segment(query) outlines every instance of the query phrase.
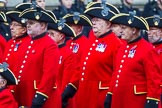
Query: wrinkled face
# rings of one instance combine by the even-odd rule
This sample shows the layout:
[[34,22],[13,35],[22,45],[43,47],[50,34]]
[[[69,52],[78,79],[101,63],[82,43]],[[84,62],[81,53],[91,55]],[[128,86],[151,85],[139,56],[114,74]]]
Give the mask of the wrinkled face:
[[131,27],[124,25],[120,25],[121,27],[122,32],[121,33],[121,39],[123,39],[127,41],[128,42],[132,40],[133,33],[133,29]]
[[27,23],[27,34],[31,36],[32,37],[36,36],[42,33],[42,24],[40,22],[33,20],[28,20]]
[[62,1],[62,5],[64,5],[67,9],[68,7],[68,9],[72,7],[73,1],[74,0],[60,0]]
[[63,38],[62,33],[55,30],[49,29],[51,30],[48,30],[49,35],[51,38],[52,39],[58,44],[60,43],[60,40],[61,42]]
[[26,33],[26,27],[23,27],[22,24],[19,23],[15,21],[12,21],[12,23],[10,25],[11,34],[13,39],[17,38],[17,37],[21,36]]
[[154,43],[160,40],[161,39],[162,31],[160,28],[154,27],[150,27],[150,29],[151,30],[147,31],[148,37],[149,42]]
[[122,32],[120,24],[112,24],[111,29],[119,38],[121,35],[121,30]]
[[108,32],[108,30],[111,24],[110,25],[110,21],[109,23],[105,20],[98,18],[96,18],[96,17],[92,19],[92,28],[95,35],[96,36],[98,37],[99,36],[107,32]]
[[37,5],[43,8],[44,10],[45,8],[45,0],[36,0]]

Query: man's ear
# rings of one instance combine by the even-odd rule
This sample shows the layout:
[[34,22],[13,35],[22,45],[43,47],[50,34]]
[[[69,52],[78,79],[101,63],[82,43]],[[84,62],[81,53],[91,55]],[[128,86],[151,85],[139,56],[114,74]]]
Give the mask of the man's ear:
[[65,39],[65,36],[62,32],[60,35],[60,36],[61,41],[64,37]]
[[23,27],[23,29],[22,33],[25,34],[27,32],[27,28],[25,27]]
[[132,34],[133,32],[133,35],[137,33],[138,30],[137,29],[133,27],[132,30],[133,30]]
[[107,21],[108,28],[110,28],[112,24],[110,21]]
[[1,83],[1,87],[5,87],[7,84],[7,80],[4,79]]
[[47,28],[47,23],[42,22],[40,23],[41,25],[42,30],[46,30]]

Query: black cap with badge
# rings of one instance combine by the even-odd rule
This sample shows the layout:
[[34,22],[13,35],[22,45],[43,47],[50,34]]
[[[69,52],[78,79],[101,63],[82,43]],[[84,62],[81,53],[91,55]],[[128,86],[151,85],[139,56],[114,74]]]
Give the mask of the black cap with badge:
[[48,30],[52,29],[65,34],[66,36],[75,37],[76,35],[73,29],[65,23],[66,21],[66,20],[62,18],[55,23],[49,23],[48,26]]
[[149,27],[147,22],[143,17],[139,17],[137,16],[132,12],[128,13],[130,14],[123,13],[117,14],[109,20],[114,23],[126,25],[132,27],[134,27],[140,29],[149,30]]
[[162,28],[162,17],[161,19],[159,15],[152,15],[154,16],[147,17],[145,18],[150,28],[151,27],[155,27]]
[[7,67],[9,66],[6,62],[2,62],[4,63],[0,64],[0,74],[3,78],[7,80],[7,85],[17,85],[18,83],[18,82],[15,76],[12,71]]
[[67,14],[63,17],[66,21],[66,23],[71,24],[73,24],[85,26],[92,26],[91,20],[90,19],[87,15],[79,13],[80,12],[75,12],[72,14]]
[[[33,1],[32,3],[29,2],[25,3],[21,3],[15,6],[17,7],[14,7],[18,10],[23,11],[30,8],[34,8],[39,7],[36,3],[36,2]],[[41,7],[40,6],[40,8],[41,8]]]
[[28,8],[23,11],[22,12],[20,15],[21,18],[27,18],[25,19],[35,20],[41,22],[53,23],[57,21],[56,20],[52,15],[52,14],[45,10],[39,7],[36,6],[32,8]]
[[106,20],[108,20],[113,17],[116,13],[115,13],[111,10],[110,9],[110,8],[105,5],[102,7],[91,7],[87,9],[86,9],[84,13],[89,15],[89,16],[93,18],[94,17],[100,18]]
[[21,12],[19,11],[15,11],[17,10],[13,11],[9,11],[5,14],[12,20],[10,21],[15,21],[21,24],[23,24],[21,25],[25,27],[26,25],[26,19],[24,18],[20,18],[19,16]]

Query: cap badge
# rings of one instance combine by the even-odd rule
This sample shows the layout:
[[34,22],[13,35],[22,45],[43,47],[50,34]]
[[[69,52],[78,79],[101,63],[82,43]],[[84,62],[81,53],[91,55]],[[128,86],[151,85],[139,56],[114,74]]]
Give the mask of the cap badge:
[[39,17],[41,16],[37,15],[35,16],[36,20],[39,20],[41,18]]
[[74,14],[73,19],[75,24],[79,24],[78,23],[80,19],[80,15],[79,17],[80,13],[78,12],[74,12]]
[[0,63],[0,72],[2,72],[6,71],[9,65],[5,62],[4,61],[1,65]]
[[155,26],[158,26],[160,22],[160,16],[158,15],[154,15],[154,17],[153,21]]
[[134,16],[136,15],[136,11],[130,11],[129,14],[128,20],[128,24],[132,24],[134,20]]
[[131,24],[132,22],[130,18],[128,21],[128,24]]
[[58,30],[62,30],[65,26],[65,24],[66,20],[62,18],[60,18],[60,20],[58,22]]
[[25,24],[26,23],[26,19],[22,18],[21,21],[21,23]]
[[36,20],[39,20],[42,15],[42,13],[40,12],[35,12],[34,15]]
[[102,16],[108,16],[109,12],[110,9],[107,7],[105,6],[107,5],[103,6],[103,10],[101,12]]

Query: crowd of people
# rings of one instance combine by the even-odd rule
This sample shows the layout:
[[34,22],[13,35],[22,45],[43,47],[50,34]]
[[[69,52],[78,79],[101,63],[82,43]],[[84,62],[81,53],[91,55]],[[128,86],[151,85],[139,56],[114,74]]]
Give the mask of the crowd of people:
[[117,7],[104,0],[93,0],[86,4],[81,0],[74,0],[74,4],[72,0],[59,0],[60,6],[52,10],[47,10],[46,7],[45,0],[24,0],[18,4],[11,10],[7,10],[7,0],[0,0],[0,108],[161,108],[162,106],[162,0],[150,1],[144,6],[143,12],[133,6],[133,0],[121,0],[121,6]]

